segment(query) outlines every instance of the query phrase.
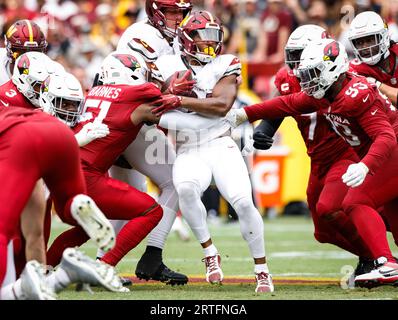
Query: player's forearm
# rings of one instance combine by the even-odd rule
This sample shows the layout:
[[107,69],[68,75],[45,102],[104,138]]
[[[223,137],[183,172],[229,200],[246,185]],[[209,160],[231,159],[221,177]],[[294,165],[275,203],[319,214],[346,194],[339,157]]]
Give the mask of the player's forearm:
[[396,88],[391,87],[384,84],[381,84],[379,88],[379,89],[383,94],[387,96],[387,97],[393,104],[393,105],[397,106],[398,94],[398,89]]
[[182,97],[181,103],[181,107],[185,108],[192,111],[209,115],[224,117],[232,107],[233,101],[228,101],[228,99],[220,97],[221,98],[209,98],[201,99],[186,97]]
[[260,124],[254,128],[254,133],[260,132],[270,137],[273,137],[283,121],[283,119],[275,119],[271,120],[267,119],[266,120],[262,120]]

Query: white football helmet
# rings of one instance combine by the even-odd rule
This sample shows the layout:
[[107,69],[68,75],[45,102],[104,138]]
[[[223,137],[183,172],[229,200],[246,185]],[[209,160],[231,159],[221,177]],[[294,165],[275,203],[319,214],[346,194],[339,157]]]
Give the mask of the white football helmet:
[[80,116],[83,114],[84,100],[83,90],[80,83],[75,76],[66,72],[62,74],[50,74],[43,82],[40,91],[40,105],[44,112],[45,112],[56,117],[70,127],[76,126]]
[[294,74],[300,62],[300,58],[304,48],[312,42],[317,41],[321,39],[330,38],[330,37],[326,30],[319,26],[312,24],[308,24],[306,25],[300,26],[293,31],[289,37],[287,42],[285,46],[285,64],[292,70]]
[[317,99],[323,98],[326,92],[334,82],[338,79],[340,75],[348,71],[349,65],[348,57],[345,49],[343,45],[337,41],[332,39],[323,39],[318,42],[313,42],[304,49],[302,53],[299,66],[297,70],[301,88],[307,95],[312,96]]
[[21,93],[36,107],[40,107],[39,97],[41,84],[46,79],[48,75],[58,72],[64,72],[63,66],[58,63],[53,61],[47,56],[44,53],[31,51],[21,55],[16,61],[11,79]]
[[356,57],[361,61],[369,65],[374,65],[378,63],[381,58],[386,58],[389,56],[390,38],[388,32],[388,26],[377,13],[371,11],[367,11],[359,14],[354,18],[350,25],[348,37]]
[[130,51],[115,51],[109,54],[104,60],[101,66],[101,79],[104,85],[108,84],[123,85],[139,85],[150,81],[151,72],[142,56],[138,53]]

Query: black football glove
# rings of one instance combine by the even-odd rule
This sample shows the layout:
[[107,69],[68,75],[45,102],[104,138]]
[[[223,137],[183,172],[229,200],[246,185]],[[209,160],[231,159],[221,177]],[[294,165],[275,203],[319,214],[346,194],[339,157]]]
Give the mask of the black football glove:
[[253,135],[253,141],[254,139],[253,147],[257,149],[263,150],[267,150],[271,148],[274,141],[272,137],[270,137],[262,132],[255,132]]

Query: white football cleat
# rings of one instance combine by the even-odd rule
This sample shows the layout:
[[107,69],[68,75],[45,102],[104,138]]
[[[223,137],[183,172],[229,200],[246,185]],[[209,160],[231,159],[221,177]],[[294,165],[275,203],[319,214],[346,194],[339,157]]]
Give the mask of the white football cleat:
[[104,251],[108,251],[115,245],[115,232],[109,220],[105,216],[92,199],[86,195],[81,194],[74,197],[71,206],[71,213],[73,217],[85,231],[91,239],[93,239],[98,247],[99,248]]
[[129,289],[124,287],[119,276],[116,273],[115,269],[111,266],[99,261],[92,259],[81,252],[73,248],[67,248],[63,253],[63,257],[60,266],[68,275],[72,283],[73,282],[83,283],[97,286],[101,286],[110,291],[117,292],[129,292]]
[[20,278],[21,280],[21,286],[23,297],[27,300],[56,300],[56,295],[54,291],[47,285],[45,277],[45,269],[40,263],[35,260],[30,260],[32,261],[27,262],[23,271]]
[[214,255],[216,256],[210,256],[206,257],[201,261],[205,262],[206,270],[206,281],[212,284],[221,284],[223,279],[223,273],[221,267],[221,258],[219,254]]
[[271,274],[265,272],[261,272],[259,273],[255,273],[255,276],[257,285],[255,291],[256,293],[265,292],[274,292],[274,287]]
[[355,286],[370,288],[382,285],[398,285],[398,264],[393,262],[389,262],[385,257],[381,257],[375,261],[376,268],[367,273],[362,274],[355,277]]

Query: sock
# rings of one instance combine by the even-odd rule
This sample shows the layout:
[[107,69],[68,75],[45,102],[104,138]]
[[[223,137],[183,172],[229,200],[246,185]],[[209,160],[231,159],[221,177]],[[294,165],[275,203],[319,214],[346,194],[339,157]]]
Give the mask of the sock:
[[9,284],[1,289],[0,292],[0,300],[20,300],[24,298],[23,295],[21,285],[21,281],[19,278],[16,282]]
[[269,273],[269,269],[266,263],[264,264],[255,264],[254,267],[254,271],[256,274],[259,273],[263,272],[268,273]]
[[70,284],[71,284],[71,280],[69,276],[65,270],[60,267],[56,269],[56,270],[46,277],[46,282],[48,285],[50,287],[57,293],[64,289]]
[[214,244],[211,244],[211,245],[205,248],[203,248],[203,250],[205,257],[212,256],[216,256],[214,255],[218,254],[218,251]]
[[47,264],[53,266],[53,267],[57,266],[60,262],[62,258],[63,253],[66,248],[80,246],[86,242],[87,242],[89,238],[85,231],[80,227],[74,227],[64,232],[56,238],[49,249],[47,253]]
[[162,216],[162,209],[160,206],[156,206],[156,207],[145,215],[134,218],[127,223],[120,231],[116,238],[116,245],[109,251],[103,256],[101,260],[110,265],[115,266],[127,253],[138,245],[158,223]]

